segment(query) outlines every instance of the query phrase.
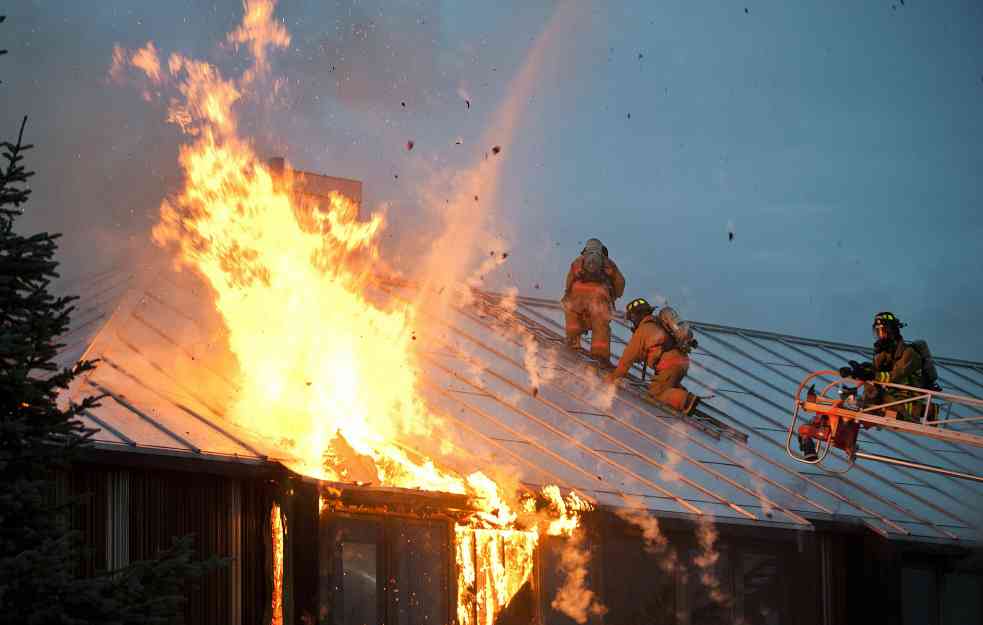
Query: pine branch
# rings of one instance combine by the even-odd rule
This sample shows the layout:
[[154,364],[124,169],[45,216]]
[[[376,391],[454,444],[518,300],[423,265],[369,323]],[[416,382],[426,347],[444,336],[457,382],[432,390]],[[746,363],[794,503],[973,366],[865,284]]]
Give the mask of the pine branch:
[[[14,218],[22,213],[20,206],[26,202],[31,193],[31,189],[25,186],[28,179],[35,173],[26,171],[21,162],[24,157],[22,153],[34,147],[29,144],[23,145],[23,135],[27,120],[25,115],[21,125],[16,143],[0,142],[0,150],[3,150],[2,158],[7,161],[6,167],[0,172],[0,232],[9,232]],[[13,205],[13,209],[5,207],[9,205]]]

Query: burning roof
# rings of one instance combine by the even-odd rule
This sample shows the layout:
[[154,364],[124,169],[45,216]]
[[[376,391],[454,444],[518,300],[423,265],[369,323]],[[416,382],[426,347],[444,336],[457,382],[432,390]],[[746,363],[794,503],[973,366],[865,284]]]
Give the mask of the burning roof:
[[[460,475],[493,468],[496,476],[512,474],[515,487],[537,490],[551,483],[583,494],[596,504],[616,509],[640,506],[662,515],[713,516],[717,521],[807,527],[816,519],[862,523],[885,535],[928,540],[975,540],[980,490],[979,485],[892,467],[859,466],[846,475],[830,475],[804,470],[783,453],[790,394],[798,380],[788,369],[804,373],[859,353],[865,348],[716,325],[693,323],[702,345],[694,354],[691,384],[715,395],[702,405],[715,422],[689,422],[640,400],[630,387],[610,396],[592,366],[562,347],[562,313],[555,301],[504,296],[474,291],[475,304],[451,309],[436,333],[418,340],[422,372],[419,387],[423,401],[443,419],[443,426],[430,440],[409,438],[401,446],[413,457],[429,453],[439,464]],[[101,407],[86,416],[98,446],[253,462],[273,460],[291,464],[290,441],[279,441],[236,424],[213,398],[235,396],[237,386],[224,371],[219,340],[193,312],[206,309],[207,291],[193,276],[164,271],[152,282],[131,291],[111,322],[99,333],[88,354],[104,360],[76,392],[109,392]],[[899,433],[877,432],[871,445],[908,459],[979,471],[981,459],[948,443],[918,441]],[[983,383],[980,364],[938,358],[947,384],[965,390]],[[414,285],[376,280],[370,288],[379,301],[416,298]],[[627,338],[627,329],[618,327],[616,343]],[[187,372],[193,370],[195,383],[188,384]]]
[[[785,367],[804,370],[856,348],[694,323],[704,348],[695,355],[694,382],[714,395],[699,418],[686,420],[643,401],[635,385],[620,389],[604,384],[594,368],[564,347],[556,302],[486,293],[475,288],[419,285],[381,275],[377,242],[386,220],[380,213],[361,218],[355,201],[341,193],[299,193],[288,166],[271,169],[239,131],[235,104],[255,92],[269,70],[268,53],[289,44],[289,33],[273,16],[273,2],[247,2],[242,24],[227,40],[250,51],[253,64],[238,77],[227,77],[215,66],[174,52],[164,61],[152,43],[137,51],[114,49],[113,77],[138,70],[156,93],[171,93],[165,117],[187,135],[179,155],[184,187],[162,202],[153,240],[172,254],[172,267],[161,267],[133,289],[86,354],[104,362],[72,392],[107,394],[102,407],[86,416],[99,444],[261,462],[273,459],[301,474],[328,481],[468,494],[485,502],[478,515],[491,526],[510,527],[522,503],[519,493],[580,492],[592,505],[656,510],[660,513],[808,529],[812,519],[851,518],[883,533],[949,539],[975,536],[979,487],[960,484],[950,492],[937,477],[913,476],[908,470],[859,467],[848,475],[814,475],[791,466],[781,445],[789,402],[782,385],[798,382]],[[979,459],[887,434],[876,438],[899,453],[937,455],[956,466],[979,463]],[[979,387],[980,368],[971,362],[959,376]],[[464,230],[443,233],[445,243],[476,227],[469,213]],[[481,276],[504,261],[493,252],[478,271]],[[615,339],[625,344],[625,327]]]

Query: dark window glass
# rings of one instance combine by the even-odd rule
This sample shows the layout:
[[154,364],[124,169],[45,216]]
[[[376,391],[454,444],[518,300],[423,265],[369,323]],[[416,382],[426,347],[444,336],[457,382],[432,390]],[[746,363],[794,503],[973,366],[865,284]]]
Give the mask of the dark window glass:
[[402,522],[396,525],[395,549],[398,566],[392,601],[396,611],[398,625],[440,625],[446,621],[448,612],[447,557],[447,531],[445,525]]
[[676,585],[676,575],[672,566],[670,557],[667,552],[653,553],[646,550],[639,536],[612,536],[602,545],[603,553],[604,579],[603,600],[609,611],[605,616],[605,622],[623,625],[673,625],[677,622]]
[[690,623],[694,625],[732,625],[735,621],[733,608],[734,604],[733,571],[727,553],[718,546],[714,552],[717,556],[717,561],[700,566],[695,563],[707,561],[707,554],[697,550],[691,550],[689,556],[689,573],[687,582],[690,616]]
[[736,582],[739,588],[740,600],[743,605],[744,623],[748,625],[779,625],[781,621],[781,610],[783,594],[781,581],[780,560],[776,555],[751,552],[743,552],[740,559],[741,563]]
[[377,583],[377,546],[372,543],[343,542],[341,546],[342,560],[342,598],[343,624],[348,625],[377,625],[378,621],[377,608],[378,604]]
[[943,580],[942,607],[942,625],[958,625],[983,623],[983,577],[965,574],[946,574]]
[[902,570],[902,601],[903,625],[935,625],[937,621],[937,603],[936,575],[934,570],[907,567]]

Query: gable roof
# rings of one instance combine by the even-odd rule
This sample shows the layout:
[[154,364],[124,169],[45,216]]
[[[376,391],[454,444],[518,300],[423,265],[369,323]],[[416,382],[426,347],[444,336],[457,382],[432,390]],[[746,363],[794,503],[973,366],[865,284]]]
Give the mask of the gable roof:
[[[685,384],[706,398],[700,406],[704,416],[689,420],[644,400],[641,381],[629,380],[613,394],[586,358],[564,347],[561,307],[551,300],[473,291],[470,305],[451,308],[420,343],[421,393],[447,426],[441,434],[469,453],[441,457],[439,440],[401,440],[407,450],[432,456],[460,473],[505,466],[526,486],[535,489],[550,483],[579,491],[600,506],[615,508],[645,507],[661,515],[711,515],[718,521],[808,529],[817,520],[862,524],[885,536],[930,541],[978,541],[983,508],[983,485],[905,468],[859,461],[849,472],[835,475],[794,461],[784,452],[794,390],[806,372],[831,367],[871,351],[863,347],[704,323],[692,323],[700,342]],[[237,388],[227,372],[236,365],[216,347],[221,339],[209,333],[207,290],[190,276],[163,271],[150,282],[133,287],[90,346],[86,357],[103,359],[99,367],[71,390],[75,394],[107,393],[102,405],[84,416],[98,447],[253,463],[289,461],[289,451],[232,423],[222,412],[223,399],[233,399]],[[974,448],[887,431],[863,433],[862,449],[975,474],[983,474],[983,460]],[[983,363],[937,358],[943,386],[955,393],[979,396],[983,385]],[[369,290],[380,301],[417,298],[415,286],[391,280],[378,282]],[[622,322],[614,321],[613,344],[616,355],[631,333]],[[194,371],[196,383],[190,386],[180,371]]]

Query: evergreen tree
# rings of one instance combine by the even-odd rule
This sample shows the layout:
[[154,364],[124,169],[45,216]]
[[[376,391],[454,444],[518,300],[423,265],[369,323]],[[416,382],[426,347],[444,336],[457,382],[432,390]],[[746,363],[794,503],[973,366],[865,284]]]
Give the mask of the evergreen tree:
[[175,540],[173,546],[150,561],[138,562],[124,569],[85,578],[78,576],[79,564],[86,553],[79,534],[68,527],[69,510],[79,502],[70,498],[55,499],[58,472],[68,471],[77,452],[90,442],[78,414],[98,405],[98,397],[88,397],[76,405],[60,399],[75,377],[94,368],[94,362],[80,362],[70,368],[59,368],[55,360],[61,346],[58,338],[68,330],[76,297],[55,296],[50,283],[58,277],[56,255],[58,235],[42,233],[21,237],[13,228],[32,192],[27,184],[32,174],[23,165],[24,153],[32,147],[23,143],[26,116],[14,143],[0,141],[0,193],[0,623],[83,625],[163,623],[173,622],[181,610],[187,585],[222,561],[194,562],[191,536]]

